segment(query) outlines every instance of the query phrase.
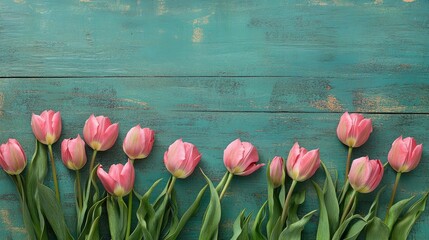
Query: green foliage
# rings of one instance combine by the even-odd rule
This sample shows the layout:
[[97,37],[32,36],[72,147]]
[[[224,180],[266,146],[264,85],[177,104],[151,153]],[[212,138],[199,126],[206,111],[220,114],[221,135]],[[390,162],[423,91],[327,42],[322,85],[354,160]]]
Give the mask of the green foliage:
[[218,230],[221,217],[221,206],[219,197],[218,193],[212,183],[210,179],[206,176],[202,170],[201,171],[205,178],[209,187],[210,191],[210,201],[203,217],[203,221],[199,237],[200,240],[216,240],[218,237]]

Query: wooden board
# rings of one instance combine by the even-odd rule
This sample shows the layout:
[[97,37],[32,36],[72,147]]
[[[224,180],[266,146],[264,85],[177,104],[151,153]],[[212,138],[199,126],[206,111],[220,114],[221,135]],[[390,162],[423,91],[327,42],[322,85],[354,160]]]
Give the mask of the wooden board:
[[[63,118],[63,139],[82,134],[83,124],[90,114],[105,115],[120,124],[120,137],[112,150],[99,154],[97,160],[106,166],[126,160],[121,147],[126,132],[137,123],[156,130],[156,140],[153,152],[148,159],[137,163],[136,189],[142,193],[157,179],[162,177],[164,185],[169,175],[162,162],[163,153],[172,142],[178,138],[194,143],[203,155],[200,167],[217,183],[225,171],[222,160],[223,149],[236,138],[255,143],[263,163],[278,155],[285,157],[295,141],[308,148],[320,148],[322,158],[333,172],[337,168],[341,182],[345,167],[346,149],[338,140],[335,131],[340,115],[345,111],[360,112],[373,119],[374,131],[367,143],[353,153],[355,157],[368,155],[386,162],[391,142],[400,135],[412,136],[425,145],[422,162],[415,171],[403,175],[397,197],[401,199],[428,191],[429,152],[425,147],[429,142],[429,18],[427,1],[403,2],[363,1],[188,1],[76,1],[68,2],[48,0],[33,1],[0,1],[0,142],[16,137],[23,145],[28,157],[32,156],[34,141],[30,126],[31,114],[47,109],[61,110]],[[229,239],[232,235],[231,224],[242,209],[254,215],[266,198],[265,168],[249,177],[235,177],[222,204],[223,212],[220,239]],[[24,230],[19,208],[17,192],[8,175],[0,173],[0,239],[22,239]],[[57,164],[64,208],[71,230],[75,219],[72,180],[75,176],[61,164]],[[204,184],[203,176],[197,171],[189,179],[178,181],[176,186],[183,211]],[[412,231],[409,239],[429,239],[429,215],[426,210]],[[180,239],[197,239],[203,211],[200,211],[184,229]],[[309,182],[298,186],[307,189],[307,201],[300,214],[317,208],[316,195]],[[304,234],[305,240],[314,238],[317,218],[313,217]],[[391,191],[395,173],[388,169],[382,183]],[[368,209],[374,194],[360,196],[362,213]],[[54,152],[59,162],[60,144],[54,144]],[[314,180],[323,182],[323,174],[319,170]],[[383,219],[386,206],[381,205],[379,214]],[[387,203],[389,195],[384,194],[381,201]],[[108,231],[103,227],[103,236],[108,239]],[[53,185],[49,172],[46,183]]]

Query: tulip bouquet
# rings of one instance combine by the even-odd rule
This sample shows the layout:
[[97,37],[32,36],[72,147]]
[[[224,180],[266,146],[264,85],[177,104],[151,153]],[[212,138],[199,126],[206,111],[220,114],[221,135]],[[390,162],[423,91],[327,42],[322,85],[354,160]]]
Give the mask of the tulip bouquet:
[[[108,117],[91,115],[83,126],[83,140],[78,133],[76,138],[65,138],[61,144],[61,158],[64,165],[75,173],[76,235],[72,237],[63,215],[56,171],[56,162],[52,147],[60,138],[62,126],[60,112],[49,110],[38,115],[32,114],[31,127],[37,140],[34,154],[26,172],[27,158],[21,145],[16,139],[10,139],[0,146],[0,164],[4,171],[10,175],[18,190],[22,213],[28,239],[47,239],[53,234],[58,239],[100,239],[99,227],[103,211],[106,213],[111,239],[160,239],[171,240],[176,239],[190,218],[196,214],[207,189],[209,190],[209,201],[204,213],[199,236],[200,240],[217,239],[222,213],[222,201],[234,176],[248,176],[266,164],[260,163],[257,148],[251,143],[235,139],[225,149],[222,157],[227,172],[216,185],[200,168],[207,184],[199,191],[192,203],[183,214],[179,216],[177,197],[174,187],[177,180],[191,176],[203,156],[194,144],[178,139],[169,146],[164,155],[164,165],[171,175],[164,188],[153,200],[152,193],[163,179],[156,180],[143,195],[134,188],[136,164],[150,155],[155,139],[155,131],[138,125],[130,129],[123,140],[124,161],[110,166],[108,172],[102,165],[97,163],[97,153],[111,149],[119,136],[119,124],[111,122]],[[422,156],[422,144],[417,144],[413,137],[398,137],[393,143],[384,166],[379,159],[372,160],[366,155],[352,160],[353,149],[362,146],[368,139],[372,131],[372,121],[359,114],[346,112],[341,116],[337,129],[337,137],[348,149],[343,187],[339,187],[336,178],[332,176],[321,159],[319,149],[308,150],[296,142],[291,148],[286,159],[277,155],[267,165],[267,200],[261,207],[251,224],[252,217],[243,210],[235,220],[232,229],[232,239],[301,239],[301,234],[306,225],[314,215],[318,215],[318,224],[315,239],[356,239],[360,236],[369,239],[406,239],[412,227],[424,210],[429,193],[425,194],[415,201],[413,197],[395,202],[395,197],[401,175],[416,168]],[[379,197],[385,188],[380,189],[367,213],[358,213],[359,196],[375,191],[389,166],[397,172],[385,217],[378,216]],[[305,192],[295,187],[311,178],[321,168],[326,177],[323,185],[312,180],[320,207],[301,216],[298,210],[305,201]],[[87,176],[81,176],[81,170],[87,164],[86,145],[93,150]],[[52,173],[53,190],[44,183],[49,167]],[[140,204],[133,208],[136,201]],[[106,191],[100,190],[102,185]]]

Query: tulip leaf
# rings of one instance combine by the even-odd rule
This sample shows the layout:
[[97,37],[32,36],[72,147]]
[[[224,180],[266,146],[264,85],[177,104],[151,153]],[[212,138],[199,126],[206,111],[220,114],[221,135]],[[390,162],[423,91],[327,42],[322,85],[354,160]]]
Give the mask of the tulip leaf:
[[45,216],[53,230],[58,239],[62,239],[66,240],[69,239],[73,239],[69,231],[65,221],[61,206],[57,200],[54,191],[46,186],[42,184],[38,184],[38,188],[40,200],[40,204],[43,215]]
[[102,205],[106,199],[108,197],[105,197],[92,205],[88,212],[88,216],[81,232],[78,236],[78,240],[93,239],[99,239],[99,235],[98,226],[102,211]]
[[45,221],[41,208],[39,196],[38,184],[42,184],[46,175],[48,167],[47,162],[47,147],[38,141],[36,139],[35,150],[33,156],[26,173],[25,184],[26,205],[27,205],[37,239],[41,239],[45,240],[48,239]]
[[393,227],[391,234],[391,239],[394,240],[406,240],[414,224],[419,217],[425,209],[425,206],[428,198],[429,192],[427,192],[409,208],[409,209],[396,223]]
[[108,196],[107,199],[107,212],[108,216],[109,228],[112,240],[113,239],[123,239],[125,238],[127,223],[127,207],[125,203],[121,197]]
[[280,217],[282,212],[282,207],[281,202],[279,198],[279,193],[280,195],[281,188],[275,188],[269,179],[270,177],[270,169],[268,166],[267,171],[267,181],[268,197],[267,202],[268,200],[268,214],[267,231],[267,235],[270,236],[273,229],[277,221]]
[[353,240],[357,239],[362,230],[366,227],[367,223],[364,219],[357,219],[357,221],[355,222],[350,226],[348,231],[344,238],[344,240]]
[[154,205],[155,215],[154,213],[153,221],[150,221],[149,227],[149,231],[154,239],[159,239],[161,232],[163,229],[167,224],[164,220],[165,220],[164,216],[166,215],[167,211],[167,206],[170,198],[168,192],[167,194],[167,190],[172,182],[172,178],[170,178],[166,185],[164,189],[159,196]]
[[372,220],[377,214],[379,202],[379,198],[382,192],[384,191],[385,187],[384,185],[378,192],[369,210],[367,215],[365,216],[365,220],[368,222]]
[[262,206],[258,212],[255,218],[255,220],[252,226],[251,233],[251,239],[258,240],[266,240],[267,238],[263,235],[262,230],[262,224],[265,218],[266,214],[266,210],[267,200]]
[[243,210],[236,219],[233,225],[233,231],[234,233],[232,237],[231,236],[231,240],[249,240],[248,225],[250,217],[250,215],[246,217],[245,216],[244,214],[245,210]]
[[339,216],[340,212],[336,192],[335,185],[329,172],[326,166],[322,161],[321,164],[324,170],[326,177],[323,189],[324,201],[327,213],[329,224],[329,230],[330,236],[331,238],[337,228],[339,223]]
[[350,223],[351,222],[356,219],[364,220],[359,214],[355,214],[348,218],[342,223],[334,234],[332,240],[338,240],[343,239],[342,236],[346,229]]
[[160,180],[155,181],[151,187],[147,191],[143,196],[139,196],[138,193],[135,193],[139,199],[140,203],[138,208],[136,214],[138,220],[138,224],[133,232],[128,239],[134,240],[143,239],[150,240],[154,239],[149,231],[148,227],[153,225],[154,218],[155,214],[155,211],[153,207],[149,202],[150,195],[151,195],[155,188],[160,182],[163,179],[158,179]]
[[216,191],[218,192],[219,196],[220,194],[223,189],[225,184],[226,184],[229,174],[229,173],[227,170],[224,176],[223,176],[221,180],[216,187]]
[[302,239],[301,238],[301,233],[305,226],[317,210],[313,210],[304,216],[298,221],[293,223],[285,228],[280,234],[278,239],[298,240]]
[[366,239],[370,239],[387,240],[389,239],[390,231],[388,227],[380,218],[376,217],[374,217],[367,225],[366,235]]
[[389,228],[391,230],[402,212],[406,206],[414,197],[413,195],[412,197],[400,201],[393,205],[392,206],[389,211],[388,214],[388,215],[385,221],[386,224]]
[[299,221],[299,218],[297,214],[299,205],[303,204],[305,200],[305,191],[300,191],[302,192],[294,193],[292,195],[291,200],[289,206],[288,212],[287,225],[289,225],[297,221]]
[[198,209],[202,198],[208,186],[209,185],[205,185],[200,191],[195,200],[192,204],[183,215],[178,223],[175,227],[176,228],[171,229],[167,236],[166,235],[165,240],[172,240],[176,239],[187,222],[196,212]]
[[319,203],[320,214],[319,215],[319,223],[318,225],[316,238],[317,240],[321,240],[330,239],[330,226],[327,209],[326,207],[324,195],[323,191],[317,183],[313,181],[313,185],[316,191],[318,197]]
[[200,231],[199,240],[216,240],[218,237],[218,229],[221,217],[221,206],[219,196],[210,179],[206,176],[202,170],[201,171],[206,180],[210,190],[210,200],[207,208],[205,213],[203,217],[203,221],[202,226]]

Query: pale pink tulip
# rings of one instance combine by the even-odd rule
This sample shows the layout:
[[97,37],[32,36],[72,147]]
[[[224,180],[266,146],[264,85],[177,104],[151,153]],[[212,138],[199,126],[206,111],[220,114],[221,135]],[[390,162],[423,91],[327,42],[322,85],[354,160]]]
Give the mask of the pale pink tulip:
[[191,143],[183,142],[182,139],[177,139],[174,143],[170,145],[168,149],[164,155],[164,163],[167,169],[174,177],[181,178],[185,178],[192,174],[195,168],[198,164],[201,158],[201,155],[198,150],[196,146]]
[[363,157],[353,160],[348,177],[350,184],[355,191],[362,193],[368,193],[373,191],[379,184],[382,178],[384,173],[384,169],[382,163],[378,160],[371,160],[367,157]]
[[416,168],[420,161],[423,149],[422,144],[417,145],[415,139],[411,137],[408,137],[404,139],[400,135],[392,144],[392,146],[388,154],[388,161],[391,166],[395,171],[400,172],[408,172]]
[[78,133],[77,138],[64,139],[62,142],[61,147],[61,154],[62,160],[65,166],[70,169],[73,170],[78,170],[82,168],[86,163],[87,162],[87,158],[85,150],[85,143],[81,138],[79,134]]
[[123,150],[129,158],[133,160],[136,159],[142,159],[147,157],[150,153],[152,149],[154,141],[154,135],[155,135],[154,131],[149,128],[141,128],[139,124],[129,130],[124,140],[123,145]]
[[134,166],[129,159],[125,165],[119,164],[114,164],[110,166],[108,173],[104,171],[101,165],[98,166],[97,173],[98,177],[106,190],[110,194],[119,197],[125,196],[129,194],[133,188],[134,184],[135,177],[135,173]]
[[239,175],[244,176],[248,175],[254,172],[266,164],[257,164],[259,157],[257,149],[249,142],[243,142],[242,143],[240,139],[236,139],[228,145],[224,151],[224,164],[229,172],[235,175]]
[[301,182],[306,180],[313,176],[320,165],[320,158],[319,149],[316,149],[309,151],[302,147],[300,147],[298,143],[295,143],[291,149],[287,158],[286,167],[288,175],[294,180]]
[[373,129],[371,119],[365,119],[363,115],[355,113],[350,114],[346,111],[341,117],[337,129],[337,135],[340,141],[344,144],[350,147],[354,148],[359,147],[365,143],[368,139]]
[[275,188],[280,186],[283,184],[285,177],[285,173],[283,163],[283,158],[278,156],[275,156],[271,162],[270,165],[270,175],[269,175],[271,183],[272,183]]
[[85,142],[94,150],[99,151],[104,151],[110,149],[114,144],[118,136],[119,132],[119,127],[118,123],[112,124],[108,117],[91,115],[86,121],[84,126],[83,133]]
[[62,127],[61,116],[60,112],[55,112],[52,110],[44,110],[40,115],[32,114],[31,122],[31,126],[34,134],[37,140],[43,144],[47,145],[51,145],[56,142],[59,138],[61,134]]
[[9,139],[7,143],[2,144],[0,147],[0,165],[3,169],[6,172],[11,175],[17,175],[21,173],[24,169],[27,163],[27,161],[25,153],[19,142],[15,139]]

